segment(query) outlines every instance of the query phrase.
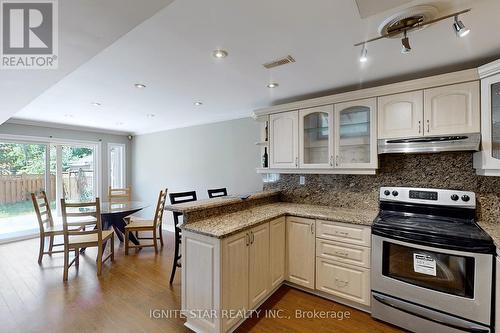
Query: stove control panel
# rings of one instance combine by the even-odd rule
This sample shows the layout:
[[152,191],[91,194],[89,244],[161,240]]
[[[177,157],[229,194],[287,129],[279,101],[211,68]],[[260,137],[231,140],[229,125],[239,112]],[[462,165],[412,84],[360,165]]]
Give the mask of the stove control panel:
[[475,192],[440,189],[419,188],[399,187],[381,187],[379,193],[381,201],[386,201],[416,203],[432,205],[449,206],[461,207],[474,209],[476,206]]

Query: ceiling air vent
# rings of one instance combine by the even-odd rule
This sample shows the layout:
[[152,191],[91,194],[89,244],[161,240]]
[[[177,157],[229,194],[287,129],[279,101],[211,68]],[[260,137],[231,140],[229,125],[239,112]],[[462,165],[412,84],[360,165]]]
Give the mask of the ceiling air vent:
[[269,69],[287,64],[295,62],[295,59],[290,55],[287,56],[264,64],[263,65],[264,67],[268,69]]

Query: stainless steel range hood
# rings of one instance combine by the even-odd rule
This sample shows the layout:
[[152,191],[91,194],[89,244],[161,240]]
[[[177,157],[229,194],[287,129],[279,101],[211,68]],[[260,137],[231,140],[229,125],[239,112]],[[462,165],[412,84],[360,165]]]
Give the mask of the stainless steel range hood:
[[378,154],[397,153],[431,153],[449,151],[479,151],[481,133],[475,133],[473,134],[454,135],[446,136],[437,136],[421,137],[398,139],[378,139]]

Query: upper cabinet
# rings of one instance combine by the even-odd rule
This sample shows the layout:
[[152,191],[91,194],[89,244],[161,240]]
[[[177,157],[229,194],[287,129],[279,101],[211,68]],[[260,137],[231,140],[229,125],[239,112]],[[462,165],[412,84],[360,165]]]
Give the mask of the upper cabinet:
[[378,164],[376,145],[376,98],[371,98],[345,103],[340,103],[335,105],[335,155],[334,160],[336,168],[351,169],[376,169]]
[[444,86],[422,90],[378,97],[378,139],[411,138],[409,137],[450,135],[476,133],[480,133],[480,103],[479,96],[480,90],[478,81]]
[[378,98],[378,139],[384,139],[397,138],[414,137],[422,135],[423,107],[423,90],[384,96]]
[[425,135],[442,135],[455,134],[480,133],[480,118],[479,81],[471,82],[434,88],[424,90],[424,131]]
[[299,167],[304,168],[329,168],[333,166],[333,105],[326,105],[307,109],[299,110]]
[[500,176],[500,60],[496,62],[480,67],[479,72],[481,76],[481,106],[482,104],[481,121],[482,147],[481,151],[474,154],[474,166],[478,174],[489,176]]
[[279,113],[270,115],[270,151],[270,168],[298,168],[298,148],[299,144],[298,137],[298,111],[291,111],[289,112]]

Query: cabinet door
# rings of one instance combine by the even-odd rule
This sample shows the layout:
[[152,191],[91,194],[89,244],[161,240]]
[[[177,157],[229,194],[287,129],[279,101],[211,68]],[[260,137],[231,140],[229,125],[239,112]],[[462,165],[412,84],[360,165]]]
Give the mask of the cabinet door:
[[370,305],[370,270],[365,268],[340,263],[318,257],[316,260],[317,264],[317,275],[316,288],[321,291],[365,305]]
[[298,168],[298,111],[291,111],[289,112],[279,113],[270,115],[270,164],[270,168]]
[[262,300],[269,294],[270,290],[269,267],[269,223],[266,223],[253,228],[250,232],[249,261],[249,309],[255,308],[261,300]]
[[[221,283],[222,295],[222,308],[226,310],[244,310],[248,309],[249,262],[249,237],[246,231],[229,237],[223,240],[222,257],[222,279]],[[226,331],[238,322],[242,318],[223,318],[223,323],[224,331]]]
[[270,271],[271,289],[276,288],[280,283],[284,281],[286,272],[286,267],[285,263],[286,257],[286,242],[285,244],[286,236],[286,221],[285,216],[277,219],[270,222]]
[[333,167],[333,105],[323,106],[299,110],[299,166],[302,168],[329,168]]
[[480,113],[479,90],[479,81],[465,83],[452,85],[424,90],[424,135],[447,135],[471,133],[480,133]]
[[404,138],[422,136],[423,134],[423,90],[397,94],[393,95],[383,96],[378,98],[378,139]]
[[374,169],[378,167],[377,150],[376,115],[376,98],[370,98],[351,102],[336,104],[335,109],[335,163],[335,168],[344,168],[348,169],[365,168]]
[[314,220],[302,218],[289,217],[286,222],[287,236],[286,234],[287,248],[287,259],[288,265],[287,280],[298,285],[308,288],[314,289],[315,281],[315,266],[314,262],[315,254]]

